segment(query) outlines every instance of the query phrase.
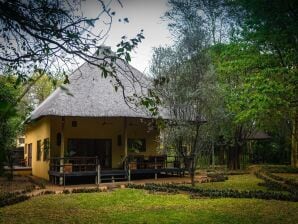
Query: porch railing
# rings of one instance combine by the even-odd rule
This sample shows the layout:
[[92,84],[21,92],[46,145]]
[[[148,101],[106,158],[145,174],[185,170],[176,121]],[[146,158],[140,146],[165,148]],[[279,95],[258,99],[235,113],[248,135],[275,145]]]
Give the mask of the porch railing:
[[127,169],[133,170],[140,169],[155,169],[174,168],[182,168],[183,164],[183,162],[179,157],[171,156],[165,156],[167,155],[161,156],[152,156],[134,155],[130,155],[126,157]]
[[115,179],[125,178],[124,177],[130,181],[131,177],[131,174],[146,174],[151,173],[155,174],[155,178],[157,179],[157,174],[162,172],[169,173],[177,173],[177,175],[182,175],[183,171],[183,162],[178,157],[164,156],[143,156],[139,155],[131,156],[131,155],[124,158],[122,165],[119,169],[115,170],[111,169],[106,170],[101,168],[100,163],[98,157],[55,157],[50,159],[50,169],[49,171],[50,179],[56,184],[58,180],[60,185],[65,184],[66,177],[79,176],[95,176],[95,182],[99,183],[105,178],[112,177],[112,181]]
[[97,171],[97,167],[99,163],[97,157],[54,157],[50,159],[50,171],[66,173],[79,172]]
[[[130,155],[123,159],[123,165],[119,168],[126,170],[152,169],[176,168],[183,168],[183,162],[180,158],[172,156],[152,156]],[[82,172],[97,171],[99,164],[99,157],[52,157],[50,160],[50,171],[63,173]]]

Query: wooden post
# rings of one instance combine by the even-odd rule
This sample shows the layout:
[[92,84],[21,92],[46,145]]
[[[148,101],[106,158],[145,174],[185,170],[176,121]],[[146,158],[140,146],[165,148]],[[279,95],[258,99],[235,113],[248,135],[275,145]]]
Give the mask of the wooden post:
[[128,171],[128,182],[132,181],[131,180],[131,171],[129,166]]
[[64,131],[65,119],[66,118],[62,117],[61,122],[61,140],[60,157],[60,173],[63,173],[63,178],[60,174],[59,183],[61,185],[63,185],[65,183],[64,166]]
[[124,120],[123,131],[124,145],[124,153],[126,159],[128,154],[127,143],[127,119],[125,116]]
[[157,180],[157,158],[155,155],[155,161],[154,159],[155,165],[154,163],[155,167],[154,165],[155,169],[155,180]]
[[212,167],[214,170],[215,166],[215,159],[214,146],[214,142],[212,142]]
[[97,164],[97,184],[100,184],[101,182],[101,169],[100,164]]

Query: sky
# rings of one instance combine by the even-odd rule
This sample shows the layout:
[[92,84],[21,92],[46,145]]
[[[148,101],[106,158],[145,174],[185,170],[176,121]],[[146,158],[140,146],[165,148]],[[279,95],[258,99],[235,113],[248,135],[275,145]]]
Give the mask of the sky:
[[[168,9],[167,0],[121,0],[122,6],[116,0],[112,0],[109,6],[116,13],[108,36],[104,41],[104,45],[112,47],[112,51],[116,49],[116,45],[121,41],[121,37],[125,35],[129,38],[132,38],[143,29],[145,38],[135,51],[131,54],[132,58],[131,65],[146,74],[149,74],[150,61],[153,53],[152,48],[155,47],[170,45],[173,43],[171,36],[167,28],[167,22],[161,18]],[[99,7],[91,3],[94,0],[87,0],[87,5],[85,10],[89,15],[93,15]],[[123,20],[126,16],[130,22],[124,24]],[[122,18],[121,22],[118,21],[119,18]]]

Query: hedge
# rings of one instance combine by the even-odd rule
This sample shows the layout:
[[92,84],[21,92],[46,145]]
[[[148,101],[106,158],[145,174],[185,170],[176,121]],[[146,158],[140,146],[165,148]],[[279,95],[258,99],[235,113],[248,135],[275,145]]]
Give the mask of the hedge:
[[190,194],[194,198],[199,197],[222,198],[227,198],[225,197],[234,198],[252,198],[270,200],[293,201],[297,203],[298,199],[297,195],[291,194],[286,194],[279,192],[267,192],[258,190],[256,191],[241,191],[229,189],[225,190],[205,189],[195,188],[191,186],[184,185],[164,184],[155,184],[151,183],[149,184],[141,185],[129,184],[126,186],[130,188],[143,189],[152,191],[173,192],[186,192]]

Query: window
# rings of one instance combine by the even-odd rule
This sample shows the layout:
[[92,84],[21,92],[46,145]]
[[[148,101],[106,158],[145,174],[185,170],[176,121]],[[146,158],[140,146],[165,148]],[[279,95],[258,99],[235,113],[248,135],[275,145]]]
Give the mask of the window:
[[117,142],[118,146],[121,146],[122,144],[122,140],[121,135],[118,135],[117,138]]
[[56,138],[56,142],[57,146],[60,146],[61,144],[61,137],[62,139],[61,133],[57,133]]
[[49,159],[50,149],[50,142],[49,138],[45,138],[47,139],[44,139],[43,146],[44,146],[43,149],[44,149],[43,154],[43,161],[45,161]]
[[41,159],[41,140],[38,140],[37,143],[37,161],[40,161]]
[[146,150],[146,140],[144,139],[128,139],[127,143],[128,149],[131,152],[145,152]]
[[30,166],[31,168],[32,162],[32,143],[29,143],[28,146],[28,151],[27,162],[27,166]]
[[77,121],[72,121],[72,127],[77,127]]
[[20,144],[24,144],[25,143],[25,139],[24,138],[20,138],[18,139],[19,143]]

